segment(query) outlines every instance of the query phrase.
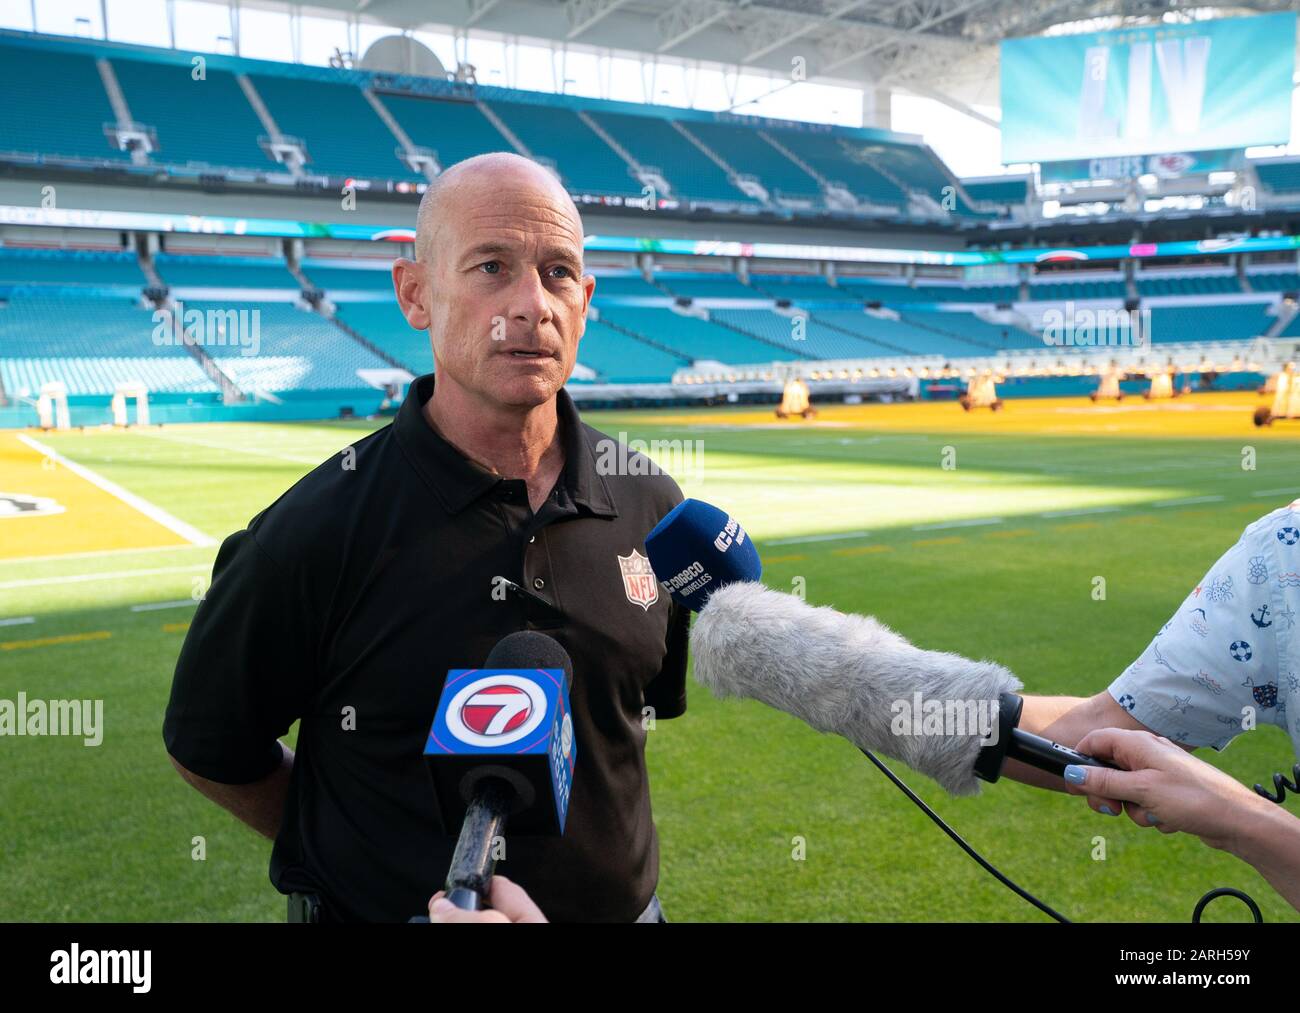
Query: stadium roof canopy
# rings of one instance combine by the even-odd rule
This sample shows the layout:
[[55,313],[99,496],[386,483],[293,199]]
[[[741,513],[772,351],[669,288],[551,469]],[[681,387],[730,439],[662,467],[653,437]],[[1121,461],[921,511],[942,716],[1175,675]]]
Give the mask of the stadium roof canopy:
[[1292,9],[1294,0],[1247,0],[1226,5],[1162,0],[312,0],[312,6],[356,14],[408,30],[434,24],[685,59],[698,59],[789,74],[796,58],[802,57],[807,77],[854,82],[861,86],[899,88],[946,98],[963,95],[966,101],[996,104],[996,44],[1007,37],[1039,34],[1056,25],[1099,19],[1096,29],[1118,27],[1121,21],[1154,21],[1164,16],[1193,17],[1230,16]]

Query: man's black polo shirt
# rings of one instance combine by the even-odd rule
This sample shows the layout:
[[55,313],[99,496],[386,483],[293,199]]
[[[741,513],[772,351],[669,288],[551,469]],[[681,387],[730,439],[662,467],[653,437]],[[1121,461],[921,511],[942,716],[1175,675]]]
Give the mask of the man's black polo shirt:
[[[653,580],[650,604],[644,583],[625,582],[619,558],[645,553],[644,536],[683,497],[671,477],[597,466],[605,435],[582,423],[567,391],[559,391],[556,408],[567,461],[550,497],[534,516],[523,480],[499,478],[468,460],[433,430],[421,412],[434,387],[432,374],[416,381],[393,422],[316,468],[223,544],[179,658],[164,726],[166,748],[186,769],[217,782],[240,784],[264,778],[280,764],[277,738],[301,718],[285,818],[271,855],[270,878],[280,891],[317,891],[338,918],[406,922],[443,884],[460,827],[443,827],[422,750],[448,668],[481,666],[498,639],[521,628],[542,629],[560,642],[573,660],[572,708],[578,753],[567,825],[563,838],[509,837],[501,871],[523,886],[552,920],[632,921],[648,905],[658,879],[658,849],[644,758],[643,706],[661,720],[684,713],[688,617]],[[495,576],[504,576],[557,607],[559,617],[515,594],[493,594]]]

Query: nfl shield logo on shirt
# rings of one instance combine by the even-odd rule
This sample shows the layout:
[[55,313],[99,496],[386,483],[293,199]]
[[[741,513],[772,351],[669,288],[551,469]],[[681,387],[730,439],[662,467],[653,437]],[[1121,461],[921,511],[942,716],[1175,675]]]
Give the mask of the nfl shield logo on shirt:
[[630,556],[617,556],[624,584],[626,597],[634,604],[639,605],[646,611],[658,600],[658,583],[648,559],[633,548]]

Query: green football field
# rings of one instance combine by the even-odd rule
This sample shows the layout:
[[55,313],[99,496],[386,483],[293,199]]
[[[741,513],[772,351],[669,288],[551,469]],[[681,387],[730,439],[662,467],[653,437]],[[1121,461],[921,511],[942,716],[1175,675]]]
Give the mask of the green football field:
[[[586,420],[606,432],[649,441],[694,441],[658,449],[687,494],[721,505],[748,527],[764,557],[766,583],[842,610],[873,614],[919,646],[1003,662],[1035,693],[1090,695],[1102,689],[1140,653],[1207,569],[1251,521],[1300,495],[1300,428],[1252,432],[1247,415],[1205,403],[1201,414],[1139,406],[1099,416],[1014,403],[1000,420],[967,418],[954,406],[884,406],[826,411],[815,425],[776,425],[756,410],[588,413]],[[0,698],[104,699],[105,738],[96,748],[66,737],[2,738],[0,920],[283,920],[284,900],[268,883],[269,844],[187,787],[167,761],[159,732],[175,659],[216,551],[210,545],[58,554],[32,538],[41,517],[0,521]],[[850,745],[755,703],[715,700],[693,683],[685,717],[660,723],[648,736],[652,794],[661,847],[660,896],[672,920],[1043,921],[1047,919],[980,869]],[[1297,921],[1296,913],[1248,866],[1199,842],[1093,814],[1082,799],[1002,781],[973,798],[951,799],[926,778],[891,764],[975,848],[1018,884],[1076,921],[1188,921],[1195,901],[1211,887],[1234,886],[1256,897],[1268,921]],[[214,425],[39,435],[42,444],[218,540],[244,523],[314,465],[375,427],[376,422]],[[1265,725],[1206,758],[1249,785],[1295,762],[1283,730]],[[1206,920],[1247,920],[1244,907],[1220,900]],[[1098,576],[1105,580],[1105,600],[1093,598]],[[199,837],[207,856],[192,857]]]

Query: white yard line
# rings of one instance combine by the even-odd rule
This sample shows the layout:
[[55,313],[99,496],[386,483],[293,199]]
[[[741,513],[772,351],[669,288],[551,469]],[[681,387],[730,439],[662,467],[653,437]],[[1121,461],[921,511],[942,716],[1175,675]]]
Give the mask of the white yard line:
[[912,526],[912,531],[924,531],[976,526],[1000,524],[1005,523],[1004,519],[1000,517],[976,518]]
[[871,532],[867,531],[858,531],[856,532],[838,533],[802,536],[763,540],[765,545],[780,545],[839,540],[856,539],[870,536]]
[[190,573],[196,576],[206,576],[209,570],[192,565],[138,570],[70,575],[46,578],[34,578],[0,582],[0,591],[7,590],[107,580],[118,580],[135,577],[180,573]]
[[20,617],[4,619],[0,619],[0,627],[4,627],[31,624],[35,622],[34,617],[28,616],[26,617]]
[[192,544],[200,546],[212,546],[217,544],[215,540],[194,527],[93,471],[65,457],[51,448],[24,434],[18,434],[17,439],[87,481],[120,500]]
[[1042,518],[1052,519],[1115,512],[1120,510],[1119,506],[1112,505],[1095,507],[1045,512],[1037,515]]
[[1154,508],[1162,508],[1182,506],[1223,501],[1226,497],[1222,495],[1213,495],[1152,502],[1151,505]]
[[88,551],[72,553],[9,558],[0,558],[0,568],[13,564],[24,564],[50,562],[65,560],[95,558],[110,556],[149,553],[192,551],[198,548],[211,546],[174,545],[148,548],[130,548]]
[[271,458],[289,463],[319,465],[330,456],[312,458],[292,456],[272,451],[248,447],[232,446],[218,442],[181,437],[154,432],[135,431],[136,436],[157,439],[172,443],[202,447],[224,452]]
[[144,612],[171,609],[176,608],[198,606],[198,601],[191,599],[180,600],[134,605],[130,607],[130,612]]

